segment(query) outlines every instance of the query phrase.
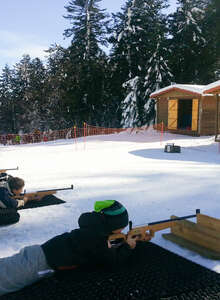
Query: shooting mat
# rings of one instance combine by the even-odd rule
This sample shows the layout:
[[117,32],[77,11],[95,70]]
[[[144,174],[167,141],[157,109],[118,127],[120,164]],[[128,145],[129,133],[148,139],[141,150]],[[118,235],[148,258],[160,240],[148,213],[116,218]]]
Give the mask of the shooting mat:
[[[29,208],[33,208],[51,205],[55,205],[64,203],[66,202],[58,198],[53,195],[49,195],[44,197],[39,201],[31,201],[29,202],[23,207],[18,208],[18,210],[23,209]],[[20,218],[20,214],[18,213],[16,209],[0,209],[0,226],[3,226],[13,224],[19,221]]]
[[133,253],[130,263],[123,267],[119,268],[115,271],[89,267],[82,269],[61,272],[50,278],[45,279],[31,286],[27,287],[21,291],[0,297],[1,300],[16,300],[20,299],[31,300],[89,300],[93,299],[98,300],[171,300],[192,300],[201,299],[211,300],[220,299],[220,275],[214,272],[149,242],[147,243],[139,243]]
[[41,200],[37,201],[35,200],[27,202],[24,207],[20,207],[19,209],[35,208],[38,207],[46,206],[51,205],[55,205],[64,203],[66,202],[62,200],[53,195],[48,195],[44,197]]

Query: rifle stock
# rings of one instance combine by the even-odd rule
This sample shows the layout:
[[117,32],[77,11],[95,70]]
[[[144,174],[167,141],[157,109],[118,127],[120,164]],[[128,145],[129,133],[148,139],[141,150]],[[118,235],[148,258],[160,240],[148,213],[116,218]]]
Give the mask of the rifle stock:
[[191,218],[197,217],[197,214],[200,214],[200,210],[198,208],[195,215],[190,215],[182,217],[169,219],[156,222],[149,223],[145,225],[141,226],[135,227],[129,230],[127,234],[120,233],[116,234],[113,234],[108,237],[109,241],[113,241],[118,239],[126,241],[127,237],[129,236],[134,237],[138,237],[138,240],[149,240],[149,237],[153,237],[155,232],[169,228],[173,225],[175,221],[178,221],[186,219]]

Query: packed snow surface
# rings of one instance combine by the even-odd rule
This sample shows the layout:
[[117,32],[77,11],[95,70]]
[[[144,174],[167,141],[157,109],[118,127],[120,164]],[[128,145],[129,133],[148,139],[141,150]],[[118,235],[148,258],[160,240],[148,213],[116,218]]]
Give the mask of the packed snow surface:
[[[27,192],[44,189],[67,187],[74,183],[74,190],[62,191],[57,193],[58,197],[66,201],[65,204],[22,210],[20,212],[21,218],[19,223],[0,228],[0,257],[12,255],[24,246],[42,243],[54,236],[76,228],[79,215],[84,212],[93,210],[93,205],[96,200],[115,199],[123,203],[127,208],[134,225],[138,225],[169,218],[172,214],[179,216],[194,214],[197,207],[203,213],[220,219],[220,190],[219,186],[220,170],[220,156],[218,144],[214,142],[214,137],[191,137],[165,133],[161,142],[161,134],[151,129],[145,131],[128,130],[119,134],[95,136],[73,140],[61,140],[45,143],[9,146],[0,146],[0,168],[20,167],[18,171],[10,171],[11,175],[25,178]],[[169,232],[169,229],[155,233],[155,237],[152,242],[213,270],[220,273],[220,261],[206,259],[195,253],[180,247],[163,238],[162,233]],[[182,146],[182,153],[166,153],[162,150],[167,142]]]

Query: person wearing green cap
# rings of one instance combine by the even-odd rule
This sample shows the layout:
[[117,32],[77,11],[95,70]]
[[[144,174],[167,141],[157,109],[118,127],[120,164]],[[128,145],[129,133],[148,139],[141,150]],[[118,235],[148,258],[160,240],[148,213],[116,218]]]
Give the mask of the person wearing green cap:
[[109,235],[113,233],[120,233],[128,224],[128,213],[126,209],[122,204],[115,200],[95,201],[94,211],[85,213],[80,216],[78,222],[79,228],[73,230],[54,237],[41,245],[35,245],[26,247],[20,250],[20,252],[10,257],[0,258],[0,296],[12,292],[19,290],[26,286],[31,284],[46,276],[50,275],[57,271],[76,268],[84,265],[100,265],[110,267],[115,267],[127,261],[136,245],[136,238],[128,237],[127,241],[116,248],[112,247],[108,240]]

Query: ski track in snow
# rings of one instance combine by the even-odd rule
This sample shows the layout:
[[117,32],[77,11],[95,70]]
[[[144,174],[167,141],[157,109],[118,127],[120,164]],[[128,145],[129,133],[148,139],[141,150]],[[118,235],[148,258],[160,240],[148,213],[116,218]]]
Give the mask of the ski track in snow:
[[[215,217],[220,218],[220,191],[219,187],[220,167],[220,154],[218,150],[218,143],[214,143],[214,137],[190,137],[166,133],[160,143],[160,134],[151,129],[147,131],[134,132],[127,131],[119,134],[87,137],[86,140],[80,137],[76,142],[72,140],[62,140],[45,143],[9,146],[0,146],[0,168],[10,168],[19,166],[19,171],[10,171],[11,175],[20,177],[25,179],[27,192],[44,189],[67,187],[74,184],[74,191],[60,191],[56,195],[67,202],[64,204],[19,211],[21,216],[20,223],[0,228],[0,257],[12,255],[25,246],[35,244],[41,244],[53,236],[76,228],[79,215],[84,212],[91,211],[96,200],[115,199],[123,203],[127,208],[134,226],[168,218],[173,214],[180,216],[194,214],[196,209],[200,208],[202,213]],[[163,239],[162,234],[170,230],[165,230],[156,233],[152,241],[157,244],[188,259],[220,273],[220,262],[203,258],[199,255]],[[182,146],[182,153],[164,153],[163,149],[167,142]]]

